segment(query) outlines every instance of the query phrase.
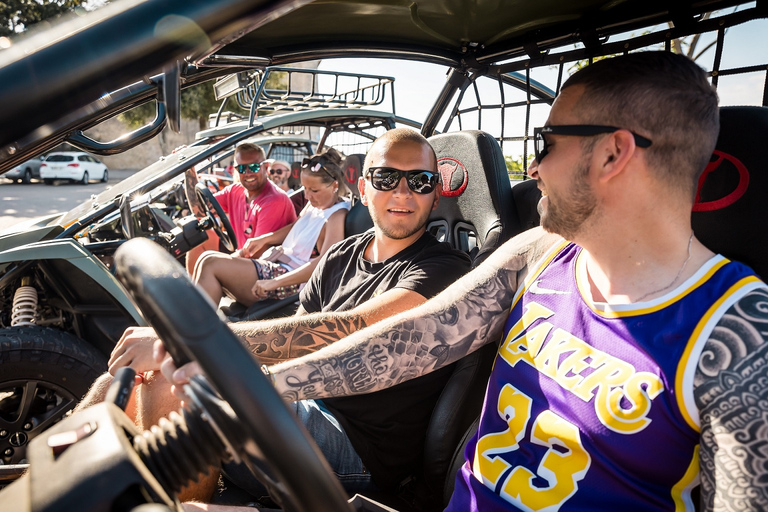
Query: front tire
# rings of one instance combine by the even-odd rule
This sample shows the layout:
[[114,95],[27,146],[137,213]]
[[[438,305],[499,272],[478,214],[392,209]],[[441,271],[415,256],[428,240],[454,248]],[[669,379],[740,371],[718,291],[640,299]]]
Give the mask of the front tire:
[[103,175],[101,181],[105,183],[108,182],[108,170],[106,169],[104,169]]
[[0,457],[0,464],[18,464],[26,459],[26,452],[29,441],[58,421],[79,402],[95,379],[107,369],[106,358],[86,342],[66,332],[46,327],[30,326],[6,328],[0,331],[0,435]]
[[26,169],[23,176],[22,180],[21,180],[23,184],[29,184],[31,181],[32,177],[32,173],[30,169]]
[[83,174],[81,181],[81,184],[85,185],[89,184],[89,175],[87,171],[84,171]]

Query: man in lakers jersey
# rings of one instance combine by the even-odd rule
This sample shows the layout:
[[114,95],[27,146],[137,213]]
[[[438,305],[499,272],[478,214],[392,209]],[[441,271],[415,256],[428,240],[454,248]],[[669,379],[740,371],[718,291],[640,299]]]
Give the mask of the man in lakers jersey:
[[[599,510],[693,510],[692,489],[701,483],[701,510],[768,510],[768,290],[750,268],[709,251],[693,234],[690,219],[698,179],[710,158],[720,129],[717,97],[703,70],[683,56],[662,52],[643,52],[596,62],[573,75],[563,86],[544,127],[535,130],[536,159],[529,170],[543,194],[539,207],[543,226],[508,241],[482,265],[426,304],[362,331],[309,356],[271,367],[277,389],[295,399],[353,394],[355,378],[340,362],[354,356],[366,362],[371,354],[388,354],[386,362],[367,372],[375,382],[367,391],[379,390],[444,366],[487,343],[499,343],[477,433],[468,444],[448,510],[594,511]],[[328,385],[297,390],[286,382],[304,382],[310,374],[323,376]],[[417,350],[398,351],[398,339],[420,339]]]

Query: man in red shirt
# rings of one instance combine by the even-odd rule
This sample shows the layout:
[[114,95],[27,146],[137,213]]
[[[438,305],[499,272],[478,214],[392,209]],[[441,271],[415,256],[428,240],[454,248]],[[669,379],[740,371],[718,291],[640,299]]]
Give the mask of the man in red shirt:
[[[239,174],[239,181],[228,186],[214,195],[228,216],[236,236],[237,246],[242,247],[248,239],[275,231],[296,220],[295,209],[289,197],[268,179],[269,163],[265,161],[265,152],[260,146],[248,142],[238,145],[235,151],[235,169]],[[185,190],[192,212],[201,217],[203,211],[194,191],[198,179],[194,169],[188,169],[185,175]],[[209,240],[201,245],[192,249],[187,255],[187,270],[191,273],[198,258],[206,250],[218,250],[218,240],[209,230]]]

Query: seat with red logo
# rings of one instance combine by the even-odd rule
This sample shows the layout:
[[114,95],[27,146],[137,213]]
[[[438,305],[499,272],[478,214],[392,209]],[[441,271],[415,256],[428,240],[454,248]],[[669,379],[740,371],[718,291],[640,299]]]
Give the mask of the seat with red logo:
[[759,225],[765,206],[765,192],[768,187],[768,174],[762,170],[766,163],[760,149],[765,142],[764,136],[768,131],[768,107],[737,106],[720,108],[720,134],[712,160],[702,175],[692,215],[693,230],[700,241],[713,251],[748,265],[764,279],[768,279],[768,259],[765,255],[768,248],[768,231]]
[[[482,131],[468,130],[432,136],[429,140],[436,152],[443,185],[443,193],[438,208],[431,214],[428,229],[454,246],[472,254],[475,266],[510,237],[530,227],[528,222],[520,218],[520,212],[531,210],[527,205],[516,205],[506,166],[500,146],[494,138]],[[515,187],[534,188],[536,184],[532,181]],[[520,198],[528,194],[518,194]],[[534,222],[538,225],[538,216]]]
[[348,187],[352,193],[355,199],[359,199],[360,195],[358,187],[358,179],[362,174],[362,170],[365,158],[365,154],[353,154],[346,156],[341,165],[345,180]]

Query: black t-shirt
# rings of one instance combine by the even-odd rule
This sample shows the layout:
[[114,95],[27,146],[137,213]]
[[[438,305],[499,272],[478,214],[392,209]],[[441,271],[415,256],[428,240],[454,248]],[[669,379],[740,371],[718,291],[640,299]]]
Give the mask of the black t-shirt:
[[[301,294],[301,305],[308,313],[349,310],[386,291],[397,288],[412,290],[427,298],[437,294],[470,269],[470,261],[467,255],[451,248],[449,244],[439,242],[428,232],[413,244],[396,255],[382,262],[373,263],[364,259],[364,252],[374,235],[369,232],[348,238],[331,248],[321,260]],[[384,490],[395,488],[402,480],[418,472],[422,459],[425,433],[433,408],[451,372],[450,366],[430,374],[375,393],[323,400],[326,406],[340,422],[377,485]]]

